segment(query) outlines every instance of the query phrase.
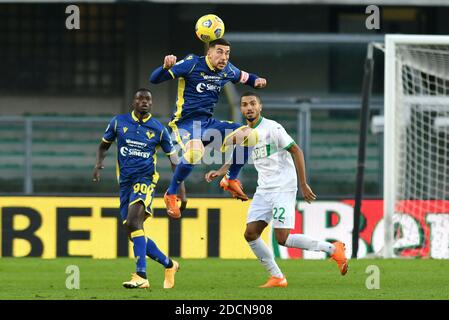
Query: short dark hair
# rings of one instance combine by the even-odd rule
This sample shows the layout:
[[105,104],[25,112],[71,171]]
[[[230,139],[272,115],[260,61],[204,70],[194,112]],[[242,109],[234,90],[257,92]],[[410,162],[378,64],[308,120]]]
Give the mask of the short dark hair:
[[135,91],[134,92],[133,100],[136,97],[139,92],[148,92],[150,94],[150,98],[153,95],[150,90],[151,89],[144,88],[140,88]]
[[147,92],[151,95],[152,95],[151,91],[149,89],[145,88],[141,88],[137,89],[134,93],[134,96],[138,95],[137,94],[137,93],[142,92]]
[[220,38],[209,42],[208,47],[211,48],[216,46],[217,45],[223,45],[231,47],[231,43],[227,40],[223,38]]
[[240,100],[240,102],[242,98],[245,97],[253,96],[257,98],[258,102],[261,103],[261,99],[259,95],[257,93],[249,91],[248,91],[246,92],[245,92],[241,95]]

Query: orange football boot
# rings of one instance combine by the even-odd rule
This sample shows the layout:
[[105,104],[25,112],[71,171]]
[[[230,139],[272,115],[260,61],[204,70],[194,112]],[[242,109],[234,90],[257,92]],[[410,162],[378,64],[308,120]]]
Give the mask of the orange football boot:
[[241,182],[237,179],[232,179],[234,180],[228,179],[225,175],[220,182],[220,186],[222,189],[231,193],[233,197],[239,199],[243,201],[247,201],[249,199],[247,195],[243,192],[243,188]]
[[264,288],[281,287],[287,287],[288,283],[284,275],[282,278],[274,277],[276,276],[271,276],[268,280],[264,285],[259,286],[260,288]]
[[335,241],[337,242],[331,243],[335,246],[335,250],[331,257],[337,264],[340,271],[341,275],[345,275],[347,273],[348,267],[348,261],[345,254],[345,244],[339,241]]
[[168,195],[167,192],[164,195],[164,201],[166,205],[167,210],[167,214],[171,217],[175,219],[177,219],[181,218],[181,213],[177,203],[177,196],[176,194],[172,195]]

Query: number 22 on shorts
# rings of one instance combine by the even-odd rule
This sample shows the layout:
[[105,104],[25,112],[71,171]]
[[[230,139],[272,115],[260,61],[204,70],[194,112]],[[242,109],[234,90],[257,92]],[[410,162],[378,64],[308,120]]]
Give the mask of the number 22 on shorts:
[[284,218],[285,208],[281,207],[277,208],[276,206],[273,210],[273,218],[274,220],[278,220],[279,222],[284,223],[285,217]]

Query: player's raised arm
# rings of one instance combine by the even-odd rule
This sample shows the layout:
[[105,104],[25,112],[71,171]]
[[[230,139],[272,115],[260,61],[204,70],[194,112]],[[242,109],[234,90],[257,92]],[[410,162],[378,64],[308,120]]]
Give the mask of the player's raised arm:
[[267,80],[264,78],[258,77],[260,78],[256,78],[254,82],[254,88],[258,88],[257,89],[266,87],[267,83]]
[[267,80],[255,74],[244,72],[246,71],[241,71],[241,75],[239,79],[239,82],[250,86],[256,89],[266,88],[267,84]]
[[177,58],[176,56],[172,55],[168,55],[164,57],[163,69],[168,70],[173,66],[176,64]]
[[177,57],[173,55],[168,55],[164,57],[163,65],[155,69],[152,73],[150,77],[150,83],[157,84],[169,80],[184,76],[190,72],[194,66],[196,61],[193,55],[188,55],[183,59],[177,62]]
[[265,88],[267,85],[267,80],[264,78],[258,76],[257,74],[249,73],[245,71],[239,69],[230,63],[229,62],[230,67],[234,72],[234,78],[232,82],[235,83],[240,83],[245,84],[257,89]]
[[163,65],[155,69],[152,73],[150,77],[150,82],[154,84],[156,84],[175,78],[170,74],[169,69],[176,63],[177,57],[173,55],[168,55],[164,57],[164,60]]

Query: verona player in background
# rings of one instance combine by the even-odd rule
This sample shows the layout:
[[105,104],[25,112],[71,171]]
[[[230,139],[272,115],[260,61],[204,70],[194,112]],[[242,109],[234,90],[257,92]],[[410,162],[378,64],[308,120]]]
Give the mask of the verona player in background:
[[[104,168],[103,163],[107,151],[113,142],[117,141],[120,194],[120,214],[133,245],[134,255],[136,259],[136,273],[132,274],[131,280],[123,283],[124,288],[149,288],[146,272],[146,255],[165,266],[165,273],[164,288],[173,288],[175,273],[179,268],[179,264],[162,253],[158,248],[154,241],[146,237],[143,228],[144,220],[153,213],[151,206],[159,176],[156,170],[156,153],[159,146],[164,151],[171,161],[173,169],[177,161],[176,153],[167,129],[151,115],[152,103],[152,95],[148,89],[138,89],[135,93],[132,112],[113,117],[106,130],[97,152],[96,164],[93,173],[93,181],[98,182],[100,178],[100,170]],[[186,203],[184,186],[181,186],[179,196],[184,199],[183,207]]]
[[[339,241],[332,243],[315,240],[303,234],[290,234],[295,224],[295,212],[297,188],[297,179],[299,179],[301,191],[304,199],[309,203],[317,198],[307,183],[304,158],[302,151],[281,125],[275,121],[262,117],[261,113],[262,105],[260,97],[256,93],[248,92],[242,95],[240,101],[241,111],[250,127],[257,130],[259,139],[252,152],[252,158],[258,174],[258,186],[249,209],[247,220],[247,225],[244,236],[255,255],[271,275],[269,279],[262,287],[287,287],[287,280],[276,263],[272,252],[260,237],[263,231],[272,220],[276,240],[279,244],[288,247],[316,251],[323,251],[329,254],[336,262],[342,275],[346,275],[348,264],[345,254],[345,245]],[[205,177],[208,182],[219,176],[226,174],[229,164],[225,164],[218,170],[207,173]]]
[[[200,161],[204,153],[204,147],[211,142],[205,139],[208,129],[217,130],[221,133],[221,152],[226,151],[226,146],[235,145],[233,153],[233,161],[226,176],[220,181],[220,186],[231,193],[233,197],[246,201],[249,197],[243,192],[241,184],[237,177],[241,169],[247,161],[249,154],[248,149],[257,139],[251,129],[246,126],[228,121],[221,121],[213,118],[214,107],[225,84],[230,81],[234,83],[242,83],[255,88],[264,88],[267,83],[265,79],[239,69],[229,62],[231,45],[227,40],[220,38],[209,43],[206,56],[198,56],[191,54],[177,62],[177,57],[173,55],[164,56],[163,66],[159,67],[152,72],[150,81],[155,84],[178,78],[178,90],[176,104],[176,110],[171,119],[169,126],[183,152],[183,156],[176,169],[164,198],[167,208],[167,213],[174,218],[180,217],[176,194],[180,184],[184,181],[194,168],[194,164]],[[237,154],[243,155],[243,161],[237,162]]]

